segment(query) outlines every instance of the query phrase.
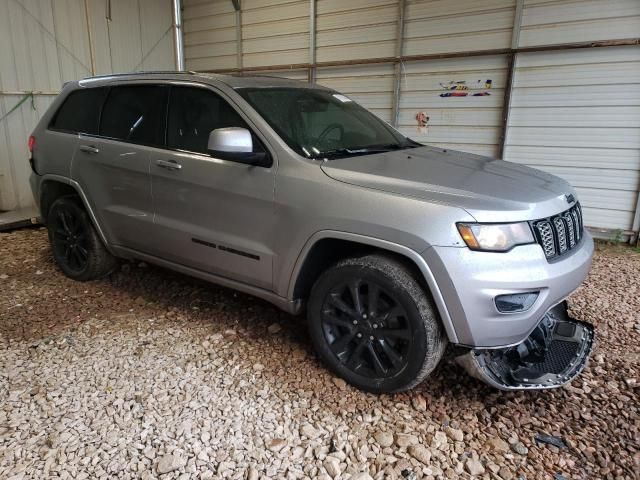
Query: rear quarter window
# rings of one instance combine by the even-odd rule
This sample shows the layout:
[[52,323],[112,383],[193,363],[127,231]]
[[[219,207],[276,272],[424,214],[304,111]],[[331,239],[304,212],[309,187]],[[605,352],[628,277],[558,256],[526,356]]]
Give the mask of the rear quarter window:
[[81,89],[71,92],[55,115],[53,120],[49,126],[53,129],[73,133],[97,134],[99,126],[100,113],[108,91],[106,87]]

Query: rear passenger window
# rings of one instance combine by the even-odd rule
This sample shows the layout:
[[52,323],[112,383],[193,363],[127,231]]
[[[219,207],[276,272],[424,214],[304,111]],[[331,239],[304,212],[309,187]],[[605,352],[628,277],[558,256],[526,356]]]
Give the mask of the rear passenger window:
[[[167,132],[167,146],[172,148],[207,154],[208,137],[211,131],[215,129],[229,127],[240,127],[250,129],[240,115],[223,99],[215,93],[201,88],[183,87],[173,87],[171,92],[170,99]],[[264,151],[259,140],[253,134],[254,151]]]
[[100,135],[130,142],[151,145],[162,145],[164,141],[164,123],[168,88],[164,86],[126,86],[112,87],[103,110],[100,126]]
[[98,88],[89,88],[76,90],[69,94],[67,98],[56,114],[50,126],[53,129],[74,133],[97,134],[101,109],[108,89],[103,87]]

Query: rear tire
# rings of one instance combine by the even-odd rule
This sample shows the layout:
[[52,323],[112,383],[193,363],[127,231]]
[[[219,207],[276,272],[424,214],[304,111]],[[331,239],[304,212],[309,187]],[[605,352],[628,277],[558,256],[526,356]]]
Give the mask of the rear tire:
[[77,197],[66,196],[58,199],[54,202],[48,212],[47,219],[48,234],[54,259],[65,275],[77,281],[85,281],[100,278],[111,272],[116,267],[116,260],[106,249],[98,235],[87,213]]
[[363,390],[376,393],[390,393],[409,389],[420,383],[436,368],[446,349],[447,340],[429,296],[407,268],[394,258],[381,255],[370,255],[365,257],[346,259],[325,271],[316,282],[312,290],[308,306],[309,331],[314,346],[319,355],[330,368],[349,383]]

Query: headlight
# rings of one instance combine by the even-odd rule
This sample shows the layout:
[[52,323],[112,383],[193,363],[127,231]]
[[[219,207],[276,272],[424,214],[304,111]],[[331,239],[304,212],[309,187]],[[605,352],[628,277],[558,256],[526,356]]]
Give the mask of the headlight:
[[527,222],[519,222],[521,223],[500,224],[457,223],[457,227],[464,241],[470,249],[499,252],[505,252],[518,245],[534,243],[534,238],[530,227]]

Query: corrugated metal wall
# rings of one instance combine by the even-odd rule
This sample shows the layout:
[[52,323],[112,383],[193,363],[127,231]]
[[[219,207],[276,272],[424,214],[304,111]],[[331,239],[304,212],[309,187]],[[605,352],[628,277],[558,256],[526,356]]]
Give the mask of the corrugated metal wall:
[[636,0],[525,0],[519,38],[519,46],[526,47],[561,44],[577,42],[630,38],[638,37],[640,27],[640,1]]
[[197,70],[231,68],[239,66],[237,62],[236,17],[234,9],[230,0],[183,0],[183,18],[185,58],[187,70]]
[[319,62],[360,58],[389,57],[394,55],[396,42],[397,8],[397,1],[391,0],[317,0],[317,51],[316,55]]
[[344,67],[335,67],[318,69],[316,77],[319,84],[341,91],[388,122],[391,122],[392,100],[394,69],[392,64],[382,64],[380,65],[363,65]]
[[[605,229],[638,230],[638,213],[640,182],[640,50],[637,46],[613,47],[533,53],[519,53],[516,58],[511,106],[505,148],[505,159],[534,166],[565,178],[577,188],[583,205],[587,225]],[[528,47],[636,37],[640,36],[640,1],[636,0],[524,0],[518,47]]]
[[280,64],[296,64],[309,62],[309,2],[305,0],[242,0],[242,62],[244,67],[248,68],[267,65]]
[[[173,69],[175,63],[170,29],[172,25],[171,2],[167,0],[111,0],[111,20],[107,20],[107,2],[103,0],[1,0],[0,5],[0,127],[0,210],[11,210],[33,206],[28,184],[29,168],[28,163],[27,138],[42,114],[50,104],[64,82],[90,76],[93,70],[96,74],[137,70],[162,69]],[[9,113],[30,91],[35,94],[13,111]],[[87,17],[91,27],[93,50],[90,45]]]
[[475,0],[471,1],[429,0],[412,0],[407,3],[403,54],[408,55],[419,55],[505,48],[510,47],[514,20],[515,0]]
[[[408,62],[402,65],[398,125],[403,133],[418,141],[438,146],[494,156],[498,153],[507,64],[506,56],[483,56],[476,57]],[[483,0],[463,2],[412,0],[407,2],[406,9],[403,48],[403,55],[423,55],[494,49],[506,49],[510,47],[514,20],[515,0]],[[417,113],[424,113],[429,119],[427,128],[418,128],[416,118]],[[457,90],[466,92],[468,96],[457,97],[453,94]]]
[[566,51],[519,54],[516,63],[505,153],[505,159],[537,167],[566,179],[577,188],[582,203],[587,224],[596,227],[628,230],[632,229],[640,185],[640,47],[628,46]]
[[[491,56],[447,59],[405,63],[402,68],[399,125],[401,131],[415,140],[444,148],[454,149],[492,156],[497,156],[501,130],[501,123],[507,65],[506,56]],[[466,97],[443,96],[456,91],[445,90],[454,86],[465,86],[470,90],[461,90],[468,93]],[[417,112],[423,112],[429,119],[427,128],[418,128],[416,118]]]

